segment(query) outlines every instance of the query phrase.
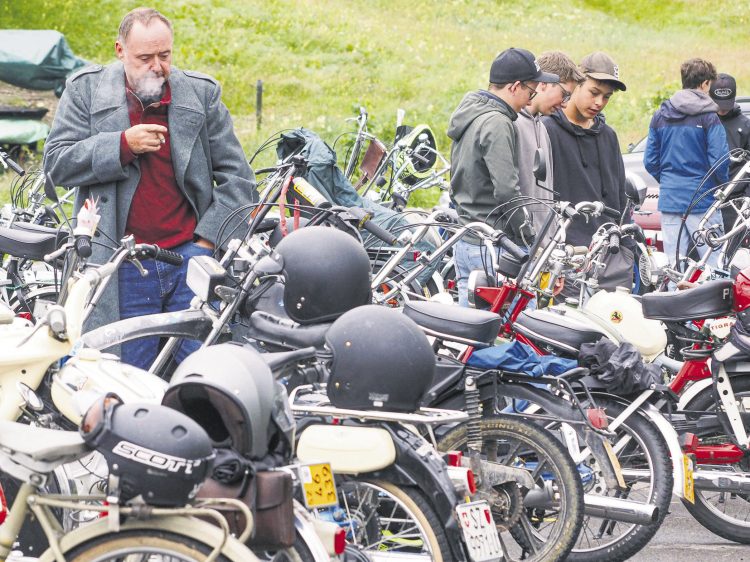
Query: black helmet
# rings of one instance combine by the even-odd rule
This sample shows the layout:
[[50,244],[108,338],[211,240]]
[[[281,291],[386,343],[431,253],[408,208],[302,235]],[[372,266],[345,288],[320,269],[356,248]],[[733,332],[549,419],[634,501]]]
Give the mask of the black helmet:
[[348,234],[333,228],[317,226],[300,229],[291,233],[278,244],[275,251],[283,260],[283,275],[285,280],[284,305],[287,315],[298,324],[310,324],[332,321],[348,310],[371,302],[370,276],[371,268],[369,258],[362,244]]
[[256,351],[248,347],[230,343],[226,343],[201,349],[190,355],[177,367],[161,403],[189,416],[204,428],[216,447],[230,447],[245,457],[255,460],[264,457],[284,436],[290,443],[293,438],[294,424],[289,408],[286,392],[283,386],[275,381],[271,370]]
[[103,455],[107,461],[110,474],[109,485],[111,493],[118,492],[120,500],[127,501],[140,495],[147,504],[158,506],[183,506],[194,497],[202,483],[210,473],[214,457],[213,447],[207,434],[197,423],[179,412],[158,404],[124,404],[117,395],[109,394],[92,405],[84,416],[80,430],[85,441]]
[[355,409],[380,409],[394,411],[414,412],[418,409],[423,396],[432,383],[435,367],[435,355],[426,337],[414,321],[395,310],[375,305],[367,305],[349,311],[333,323],[326,336],[326,344],[332,354],[331,372],[327,388],[328,399],[337,407]]

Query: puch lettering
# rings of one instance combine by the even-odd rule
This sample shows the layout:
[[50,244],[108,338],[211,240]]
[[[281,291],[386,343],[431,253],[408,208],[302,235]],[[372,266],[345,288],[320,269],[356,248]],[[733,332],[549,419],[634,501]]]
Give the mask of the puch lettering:
[[195,461],[165,454],[142,447],[126,441],[120,441],[113,449],[114,453],[126,458],[129,458],[139,463],[170,472],[175,472],[184,471],[185,474],[192,474],[193,468],[199,465],[201,461]]

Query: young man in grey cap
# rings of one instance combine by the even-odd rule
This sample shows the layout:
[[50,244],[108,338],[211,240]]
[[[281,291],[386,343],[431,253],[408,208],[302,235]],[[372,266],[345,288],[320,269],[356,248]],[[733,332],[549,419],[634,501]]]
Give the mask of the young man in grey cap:
[[[713,200],[709,191],[728,180],[727,141],[725,132],[717,115],[718,107],[709,95],[710,83],[718,77],[714,65],[705,59],[696,58],[685,61],[681,66],[680,71],[683,88],[662,104],[652,117],[644,159],[645,168],[660,184],[658,207],[660,213],[665,253],[672,263],[678,253],[681,258],[690,254],[692,236]],[[721,229],[722,219],[715,212],[706,225]],[[707,262],[713,267],[717,266],[718,253],[714,252]],[[696,250],[702,255],[708,250],[707,246],[703,245]]]
[[[622,211],[626,203],[624,188],[625,182],[625,170],[616,133],[606,122],[602,112],[615,92],[626,90],[626,86],[620,78],[619,68],[605,52],[594,52],[583,59],[579,67],[586,79],[575,88],[565,108],[542,120],[549,134],[554,162],[554,185],[556,199],[573,203],[584,201],[601,201],[608,207]],[[630,288],[633,280],[633,253],[626,248],[617,254],[609,256],[607,268],[598,278],[600,287],[610,289],[620,285]],[[611,218],[600,216],[587,221],[577,218],[568,227],[566,240],[569,244],[588,246],[595,231]],[[571,297],[577,293],[577,288],[566,287],[565,294]]]
[[[728,146],[730,150],[739,149],[750,151],[750,118],[743,114],[740,107],[735,101],[737,89],[735,78],[725,73],[719,73],[716,80],[711,83],[709,95],[718,106],[718,115],[727,135]],[[722,209],[722,215],[725,231],[728,232],[732,227],[737,217],[737,213],[731,205]],[[742,161],[730,161],[729,168],[729,179],[733,178],[746,162]],[[750,190],[746,190],[747,184],[739,184],[729,198],[741,197]]]
[[[451,152],[451,199],[455,204],[461,225],[479,221],[504,230],[516,243],[526,245],[533,241],[533,232],[528,214],[524,209],[514,210],[511,200],[519,195],[517,137],[513,124],[518,114],[533,98],[540,83],[558,82],[558,76],[542,71],[531,52],[523,49],[510,48],[499,54],[491,65],[488,89],[467,93],[452,116],[447,134],[453,141]],[[469,273],[475,269],[485,269],[491,262],[477,236],[466,235],[454,248],[459,305],[468,305],[467,284]]]

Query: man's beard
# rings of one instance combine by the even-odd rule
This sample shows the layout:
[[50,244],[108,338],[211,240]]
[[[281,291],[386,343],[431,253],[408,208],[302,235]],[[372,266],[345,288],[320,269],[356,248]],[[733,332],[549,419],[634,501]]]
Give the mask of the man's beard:
[[157,102],[161,100],[163,93],[163,87],[166,81],[165,75],[160,75],[152,71],[148,71],[145,75],[136,80],[134,84],[130,84],[133,91],[141,101],[144,107]]

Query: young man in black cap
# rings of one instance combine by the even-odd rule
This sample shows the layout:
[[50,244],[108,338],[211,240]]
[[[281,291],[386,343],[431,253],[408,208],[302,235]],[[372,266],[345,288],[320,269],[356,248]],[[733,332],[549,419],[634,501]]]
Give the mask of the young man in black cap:
[[[514,204],[509,202],[520,194],[518,171],[517,137],[513,124],[519,111],[527,105],[535,95],[539,83],[558,82],[558,76],[541,71],[532,53],[523,49],[510,48],[499,54],[491,66],[488,89],[467,93],[452,116],[447,134],[453,141],[451,152],[451,197],[456,207],[461,225],[479,221],[506,231],[516,243],[527,245],[533,240],[533,230],[527,213],[522,209],[513,211]],[[467,282],[469,273],[475,269],[484,269],[491,261],[477,237],[467,235],[454,248],[459,305],[467,306]]]
[[[579,66],[586,79],[574,89],[570,100],[563,109],[543,119],[549,135],[554,162],[554,186],[556,199],[573,203],[584,201],[601,201],[608,207],[622,211],[626,202],[624,190],[625,180],[625,170],[616,133],[606,122],[602,112],[615,92],[626,90],[626,86],[620,78],[619,68],[605,52],[594,52],[584,58]],[[619,285],[631,288],[633,277],[633,253],[625,247],[618,254],[609,256],[606,270],[600,274],[598,280],[601,288],[612,289]],[[588,246],[595,231],[611,218],[601,216],[587,221],[577,218],[568,227],[566,240],[569,244]],[[577,293],[577,288],[566,287],[565,294],[572,297]]]
[[[735,78],[725,73],[719,73],[716,80],[711,83],[709,93],[714,102],[718,105],[718,116],[726,132],[729,149],[742,149],[750,152],[750,118],[743,114],[740,107],[735,101],[737,88]],[[722,215],[725,231],[728,232],[734,224],[737,214],[733,207],[728,206],[722,209]],[[729,168],[729,179],[733,178],[745,163],[744,161],[730,161]],[[744,196],[750,190],[746,190],[747,182],[738,185],[730,196],[732,198]]]

